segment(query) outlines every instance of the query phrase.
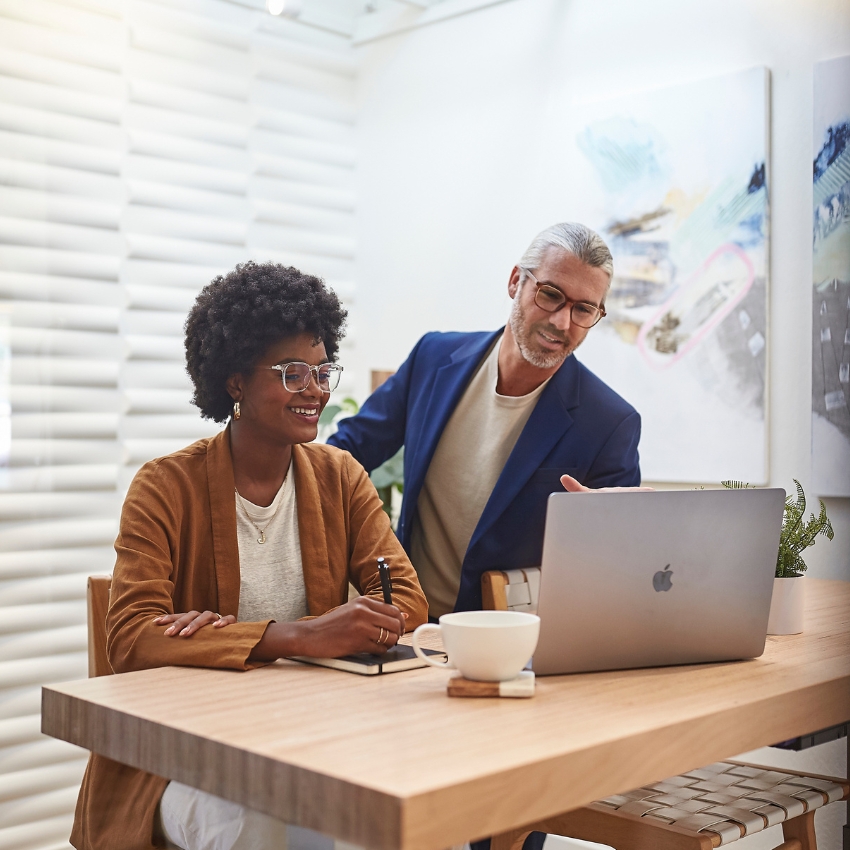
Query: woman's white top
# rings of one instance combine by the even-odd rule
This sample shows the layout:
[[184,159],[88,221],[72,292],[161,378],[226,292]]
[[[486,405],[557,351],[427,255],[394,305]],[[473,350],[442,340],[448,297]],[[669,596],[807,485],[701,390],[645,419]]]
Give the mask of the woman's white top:
[[444,429],[428,469],[418,500],[412,527],[411,559],[415,565],[421,586],[429,603],[429,614],[436,617],[453,610],[459,589],[462,564],[472,536],[504,466],[549,379],[527,395],[515,397],[497,393],[499,352],[503,337],[500,337],[470,382]]
[[[240,571],[240,588],[238,620],[244,622],[273,619],[279,622],[289,622],[308,615],[308,611],[299,536],[295,485],[291,467],[271,504],[266,507],[257,506],[235,493]],[[258,544],[259,533],[248,517],[263,531],[266,543]]]

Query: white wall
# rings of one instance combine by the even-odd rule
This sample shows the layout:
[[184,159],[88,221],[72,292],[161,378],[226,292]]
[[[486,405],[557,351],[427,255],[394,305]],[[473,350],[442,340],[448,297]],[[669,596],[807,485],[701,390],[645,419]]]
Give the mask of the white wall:
[[[551,0],[517,0],[365,46],[358,86],[358,277],[360,287],[356,349],[346,355],[364,378],[369,368],[395,369],[421,334],[432,329],[491,329],[504,322],[510,306],[505,290],[509,271],[534,233],[554,221],[575,218],[583,199],[562,192],[543,207],[531,199],[545,197],[546,174],[541,165],[558,151],[548,129],[566,104],[605,99],[764,65],[772,71],[772,104],[769,459],[770,484],[790,489],[795,476],[807,487],[810,474],[812,63],[850,53],[850,5],[840,0],[722,0],[718,2]],[[811,576],[850,579],[850,499],[827,500],[837,537],[831,544],[822,539],[808,555]]]
[[[850,53],[850,5],[843,0],[692,0],[686,4],[675,0],[514,0],[508,3],[366,46],[358,86],[358,238],[359,324],[356,349],[347,354],[362,376],[371,368],[396,369],[420,334],[430,330],[494,328],[505,320],[510,306],[505,290],[509,271],[534,233],[556,220],[569,220],[582,199],[560,196],[546,209],[535,208],[529,200],[546,181],[537,164],[557,143],[540,137],[539,127],[550,123],[552,104],[604,99],[763,65],[772,71],[772,170],[769,399],[770,484],[789,488],[796,476],[810,493],[812,90],[812,63]],[[836,535],[831,544],[823,540],[807,555],[811,576],[850,579],[850,499],[827,500]],[[844,776],[846,744],[842,741],[798,754],[765,749],[752,754],[752,760]],[[818,818],[819,845],[825,850],[840,848],[844,806],[833,806]],[[750,845],[769,848],[780,840],[773,828]]]

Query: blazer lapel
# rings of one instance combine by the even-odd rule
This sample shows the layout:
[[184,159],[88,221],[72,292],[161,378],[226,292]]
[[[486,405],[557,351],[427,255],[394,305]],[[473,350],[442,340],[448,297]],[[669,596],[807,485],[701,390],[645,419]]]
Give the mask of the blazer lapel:
[[405,498],[411,505],[415,505],[440,438],[472,375],[497,337],[503,332],[503,328],[495,332],[471,341],[453,353],[448,364],[438,369],[431,386],[431,393],[424,415],[420,441],[413,456],[409,460],[410,480],[405,482]]
[[207,449],[207,473],[215,571],[218,597],[218,612],[224,615],[232,614],[238,617],[238,607],[240,587],[239,555],[236,532],[235,485],[230,447],[230,426],[210,440]]
[[328,594],[334,583],[329,580],[329,558],[325,534],[326,527],[322,515],[321,497],[316,475],[307,452],[299,445],[292,445],[292,472],[295,476],[298,527],[304,580],[309,614],[316,616],[340,604],[339,600]]
[[577,361],[571,355],[552,378],[542,393],[507,461],[488,501],[472,537],[467,551],[471,550],[501,516],[572,424],[573,419],[568,410],[579,405],[579,373]]

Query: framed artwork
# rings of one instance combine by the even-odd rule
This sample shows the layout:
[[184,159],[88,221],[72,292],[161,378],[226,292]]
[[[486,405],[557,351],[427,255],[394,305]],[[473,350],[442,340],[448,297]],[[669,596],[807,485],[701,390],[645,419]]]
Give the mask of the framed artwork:
[[820,496],[850,496],[850,60],[850,56],[817,63],[814,68],[814,128],[812,241],[813,251],[812,418],[812,487]]
[[610,102],[577,105],[573,160],[586,221],[606,239],[614,256],[615,273],[606,303],[608,314],[579,350],[577,357],[635,406],[642,416],[641,464],[644,480],[677,482],[712,482],[734,477],[757,485],[767,480],[767,438],[765,393],[767,329],[769,75],[766,69],[758,68],[723,77],[635,95]]

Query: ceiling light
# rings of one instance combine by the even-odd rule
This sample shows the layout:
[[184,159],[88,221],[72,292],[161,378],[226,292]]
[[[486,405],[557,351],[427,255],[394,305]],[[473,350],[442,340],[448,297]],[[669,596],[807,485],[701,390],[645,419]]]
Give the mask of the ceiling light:
[[298,19],[303,7],[303,0],[266,0],[267,9],[273,16],[281,16],[292,19]]

